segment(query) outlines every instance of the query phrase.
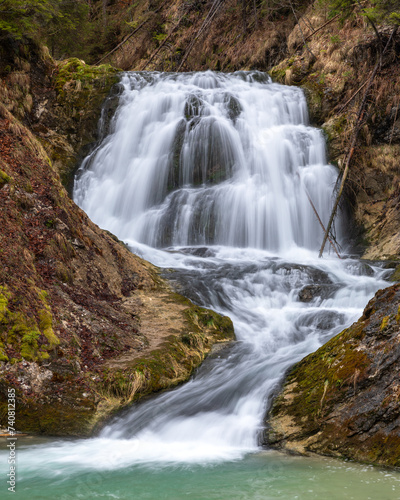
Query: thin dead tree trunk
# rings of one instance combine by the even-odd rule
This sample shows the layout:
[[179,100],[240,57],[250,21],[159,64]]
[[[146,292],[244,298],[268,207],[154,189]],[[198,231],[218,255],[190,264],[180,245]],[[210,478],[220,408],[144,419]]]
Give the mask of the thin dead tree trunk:
[[255,22],[255,27],[257,30],[258,26],[258,18],[257,9],[256,0],[253,0],[253,7]]
[[[152,18],[150,17],[149,17],[144,21],[131,33],[121,42],[113,49],[102,57],[99,61],[96,62],[96,65],[98,65],[117,50],[123,45],[134,35]],[[167,2],[164,2],[159,8],[152,12],[155,14],[159,12],[164,6]]]
[[107,24],[107,6],[108,0],[102,0],[102,13],[103,27],[103,31],[105,32]]
[[341,114],[342,112],[347,106],[369,82],[369,77],[358,89],[346,102],[340,109],[337,114]]
[[337,19],[340,15],[341,14],[338,14],[335,16],[311,33],[306,37],[305,36],[305,41],[306,41],[325,27]]
[[[321,225],[323,231],[326,232],[326,229],[320,217],[312,200],[307,190],[306,189],[306,194],[312,208],[320,225]],[[332,247],[339,258],[340,260],[341,258],[341,257],[331,237],[328,234],[328,239]]]
[[242,0],[242,19],[243,29],[243,33],[246,33],[247,25],[246,7],[246,0]]
[[147,19],[147,20],[143,22],[130,34],[121,42],[113,49],[105,55],[98,61],[97,60],[96,65],[98,65],[122,46],[147,23],[149,19]]

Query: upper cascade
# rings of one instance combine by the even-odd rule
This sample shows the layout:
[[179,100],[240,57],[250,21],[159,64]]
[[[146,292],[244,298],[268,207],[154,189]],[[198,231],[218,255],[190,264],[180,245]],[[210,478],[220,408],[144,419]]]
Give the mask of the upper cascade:
[[326,164],[325,143],[322,132],[309,126],[306,101],[302,90],[272,83],[268,76],[260,72],[214,73],[209,71],[201,73],[172,74],[150,73],[125,73],[120,80],[123,90],[117,112],[111,124],[109,134],[96,150],[83,163],[74,188],[74,198],[96,223],[125,239],[134,240],[155,247],[198,245],[221,245],[258,248],[279,252],[295,246],[316,249],[321,244],[322,230],[310,203],[310,198],[323,222],[327,222],[332,204],[332,193],[337,174],[334,167]]

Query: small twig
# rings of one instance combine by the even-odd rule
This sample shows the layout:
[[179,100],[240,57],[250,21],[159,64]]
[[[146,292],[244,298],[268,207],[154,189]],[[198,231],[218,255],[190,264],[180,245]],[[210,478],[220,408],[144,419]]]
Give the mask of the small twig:
[[[321,226],[325,234],[326,229],[320,217],[312,200],[306,188],[305,187],[305,191],[308,199],[315,214],[317,219]],[[339,259],[341,259],[341,257],[337,249],[330,236],[328,236],[329,241],[333,248]]]
[[337,114],[340,114],[347,106],[368,83],[369,81],[369,79],[368,79],[358,89],[346,102],[341,108],[338,112]]
[[389,145],[391,145],[394,133],[395,126],[397,118],[400,101],[400,99],[398,96],[396,110],[394,119],[392,128],[391,135],[389,143]]
[[307,27],[311,30],[315,29],[314,28],[310,20],[309,20],[305,14],[303,14],[303,17],[302,15],[301,19],[306,26]]

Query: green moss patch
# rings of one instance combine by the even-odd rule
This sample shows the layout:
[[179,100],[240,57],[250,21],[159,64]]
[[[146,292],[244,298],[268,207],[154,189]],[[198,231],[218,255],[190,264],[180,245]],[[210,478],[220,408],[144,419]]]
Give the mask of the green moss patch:
[[332,339],[314,353],[305,358],[290,371],[285,386],[296,384],[294,391],[294,398],[288,406],[282,394],[276,401],[273,408],[273,415],[279,414],[285,406],[287,412],[300,420],[304,418],[317,423],[320,417],[330,411],[334,403],[348,391],[349,387],[353,387],[354,383],[362,379],[369,364],[368,356],[363,352],[357,349],[357,341],[364,335],[362,323],[356,323]]
[[11,179],[11,177],[4,172],[5,171],[0,170],[0,189],[6,184],[10,183]]
[[6,351],[8,346],[16,361],[24,359],[28,361],[41,361],[49,358],[48,352],[54,349],[60,342],[53,330],[51,311],[46,299],[47,294],[44,290],[39,290],[39,296],[44,308],[38,313],[39,321],[37,321],[34,315],[29,316],[19,311],[12,311],[8,308],[11,295],[5,287],[0,287],[0,361],[6,362],[10,359]]

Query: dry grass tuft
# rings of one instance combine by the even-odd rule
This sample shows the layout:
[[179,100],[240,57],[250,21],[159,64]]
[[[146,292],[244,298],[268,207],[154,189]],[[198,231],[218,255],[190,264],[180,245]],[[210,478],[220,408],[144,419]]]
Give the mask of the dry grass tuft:
[[5,105],[1,102],[0,103],[0,118],[10,120],[12,120],[12,115],[8,110]]
[[22,88],[24,89],[28,87],[30,83],[30,79],[29,77],[26,73],[20,72],[13,72],[8,76],[7,81],[9,85],[14,86],[12,85],[17,85]]
[[27,94],[23,102],[23,107],[26,112],[29,113],[32,111],[33,103],[33,99],[31,94]]
[[15,120],[12,121],[11,120],[8,126],[9,131],[14,135],[18,137],[20,137],[23,135],[24,129],[25,127]]
[[45,62],[49,60],[52,60],[48,47],[44,45],[41,45],[40,48],[40,58]]
[[292,85],[293,81],[293,70],[290,68],[286,70],[285,75],[285,84],[288,85]]

